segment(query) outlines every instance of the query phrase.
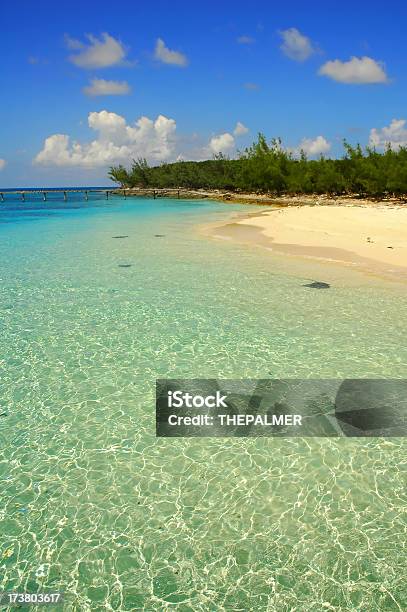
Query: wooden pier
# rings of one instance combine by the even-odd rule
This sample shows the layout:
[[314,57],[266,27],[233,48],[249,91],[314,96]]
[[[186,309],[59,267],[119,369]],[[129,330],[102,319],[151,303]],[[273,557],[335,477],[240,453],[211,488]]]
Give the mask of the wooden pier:
[[76,194],[82,194],[85,201],[89,201],[89,195],[103,195],[108,200],[110,195],[119,195],[126,198],[126,192],[122,189],[91,189],[93,188],[85,189],[66,188],[68,189],[52,189],[46,190],[42,189],[22,190],[14,190],[0,191],[0,202],[7,202],[7,196],[13,196],[10,201],[15,201],[15,195],[23,202],[31,196],[40,196],[44,202],[48,201],[48,197],[54,195],[59,195],[65,201],[69,201],[69,195]]
[[132,188],[114,187],[111,189],[93,188],[40,189],[42,188],[26,190],[8,190],[0,191],[0,203],[22,201],[42,199],[44,202],[62,200],[66,202],[75,194],[80,194],[85,202],[89,201],[91,195],[102,197],[108,200],[112,196],[119,196],[125,199],[128,197],[139,197],[156,199],[159,198],[172,198],[183,199],[188,198],[198,199],[210,197],[208,193],[198,190],[175,188],[168,188],[140,187]]

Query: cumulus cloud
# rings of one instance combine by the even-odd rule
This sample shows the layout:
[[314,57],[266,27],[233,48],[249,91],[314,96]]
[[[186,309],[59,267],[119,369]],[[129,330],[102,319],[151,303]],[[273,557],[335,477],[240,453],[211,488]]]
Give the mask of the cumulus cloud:
[[153,120],[146,117],[141,117],[132,125],[127,124],[125,118],[117,114],[104,110],[100,112],[91,112],[88,116],[88,126],[98,134],[93,141],[83,143],[72,141],[67,134],[54,134],[45,139],[43,147],[34,159],[34,163],[49,166],[74,166],[97,167],[120,163],[128,163],[132,158],[145,157],[150,161],[155,162],[168,159],[173,154],[175,145],[174,140],[177,122],[162,115]]
[[255,39],[249,36],[244,35],[237,37],[237,42],[240,44],[253,44],[255,41]]
[[390,145],[395,150],[407,146],[407,134],[406,119],[393,119],[388,127],[386,126],[380,129],[374,128],[370,130],[369,145],[378,149],[383,149]]
[[209,143],[209,151],[215,154],[221,153],[225,153],[231,150],[235,145],[235,140],[232,134],[226,132],[222,134],[212,137]]
[[94,78],[89,85],[83,88],[84,93],[89,96],[117,95],[125,95],[130,93],[131,89],[129,85],[126,81],[117,81]]
[[292,27],[279,33],[283,40],[280,48],[286,56],[293,60],[301,62],[307,60],[310,56],[316,52],[309,37],[304,35],[296,28]]
[[331,149],[331,143],[324,138],[323,136],[319,135],[314,139],[304,138],[297,147],[296,152],[298,153],[302,150],[308,155],[312,157],[326,153]]
[[244,124],[239,121],[238,121],[234,129],[233,134],[236,136],[241,136],[249,132],[249,130]]
[[4,169],[6,165],[6,160],[1,158],[0,159],[0,171]]
[[89,69],[100,68],[123,64],[127,55],[127,51],[120,41],[105,32],[98,38],[91,34],[86,35],[89,42],[85,43],[67,36],[65,37],[65,41],[68,48],[77,52],[68,57],[69,61],[81,68]]
[[175,65],[180,67],[184,67],[188,65],[188,60],[186,56],[182,53],[178,51],[171,50],[167,48],[164,42],[161,38],[158,38],[156,44],[154,55],[155,59],[162,62],[166,64]]
[[354,84],[386,83],[388,80],[384,64],[376,61],[368,56],[364,56],[360,58],[352,56],[350,60],[343,62],[339,60],[327,61],[319,70],[319,74],[330,78],[341,83]]

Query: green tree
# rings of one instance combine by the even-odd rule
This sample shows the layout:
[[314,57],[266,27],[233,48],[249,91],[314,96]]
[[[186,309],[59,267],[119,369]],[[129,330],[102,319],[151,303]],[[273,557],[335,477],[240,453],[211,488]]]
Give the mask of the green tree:
[[109,177],[122,186],[135,187],[176,187],[239,190],[274,193],[327,193],[334,194],[349,193],[363,196],[380,197],[388,193],[398,195],[407,194],[407,147],[401,147],[395,150],[388,146],[383,154],[368,146],[364,151],[359,144],[354,146],[344,141],[344,156],[339,159],[327,159],[322,156],[317,160],[309,160],[303,150],[298,157],[283,148],[281,139],[277,138],[268,142],[264,134],[259,133],[256,141],[239,154],[238,159],[230,159],[220,153],[207,160],[199,162],[187,161],[179,161],[151,167],[143,157],[133,161],[129,171],[121,165],[110,167]]

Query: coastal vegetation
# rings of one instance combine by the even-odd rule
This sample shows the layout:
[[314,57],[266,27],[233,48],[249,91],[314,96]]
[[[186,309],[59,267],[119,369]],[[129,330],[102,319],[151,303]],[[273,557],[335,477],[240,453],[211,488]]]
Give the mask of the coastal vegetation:
[[178,161],[151,167],[143,157],[133,161],[129,170],[122,165],[110,167],[109,177],[123,187],[177,188],[230,190],[244,192],[304,194],[355,194],[378,197],[388,194],[397,195],[407,194],[407,146],[394,150],[389,146],[382,154],[371,147],[352,146],[344,140],[344,155],[338,159],[330,159],[323,156],[316,160],[309,160],[303,150],[298,156],[283,148],[280,139],[273,139],[269,143],[261,132],[256,141],[251,146],[240,152],[237,159],[231,159],[219,153],[209,160],[203,161]]

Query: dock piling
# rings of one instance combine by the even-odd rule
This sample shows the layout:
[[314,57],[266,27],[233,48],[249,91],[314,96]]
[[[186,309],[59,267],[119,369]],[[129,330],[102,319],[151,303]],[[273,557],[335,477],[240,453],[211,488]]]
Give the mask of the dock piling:
[[[62,188],[60,189],[53,189],[50,193],[54,196],[58,196],[60,200],[67,202],[69,199],[69,194],[83,194],[88,201],[89,197],[89,193],[97,195],[101,197],[104,192],[107,200],[109,200],[109,193],[119,195],[123,192],[123,196],[127,198],[127,191],[123,189],[106,190],[105,188],[86,189],[84,188]],[[42,188],[27,191],[23,189],[10,190],[6,192],[0,192],[0,202],[4,202],[8,199],[5,196],[11,195],[23,202],[27,201],[27,195],[29,200],[33,197],[42,198],[45,203],[48,199],[48,192]]]

